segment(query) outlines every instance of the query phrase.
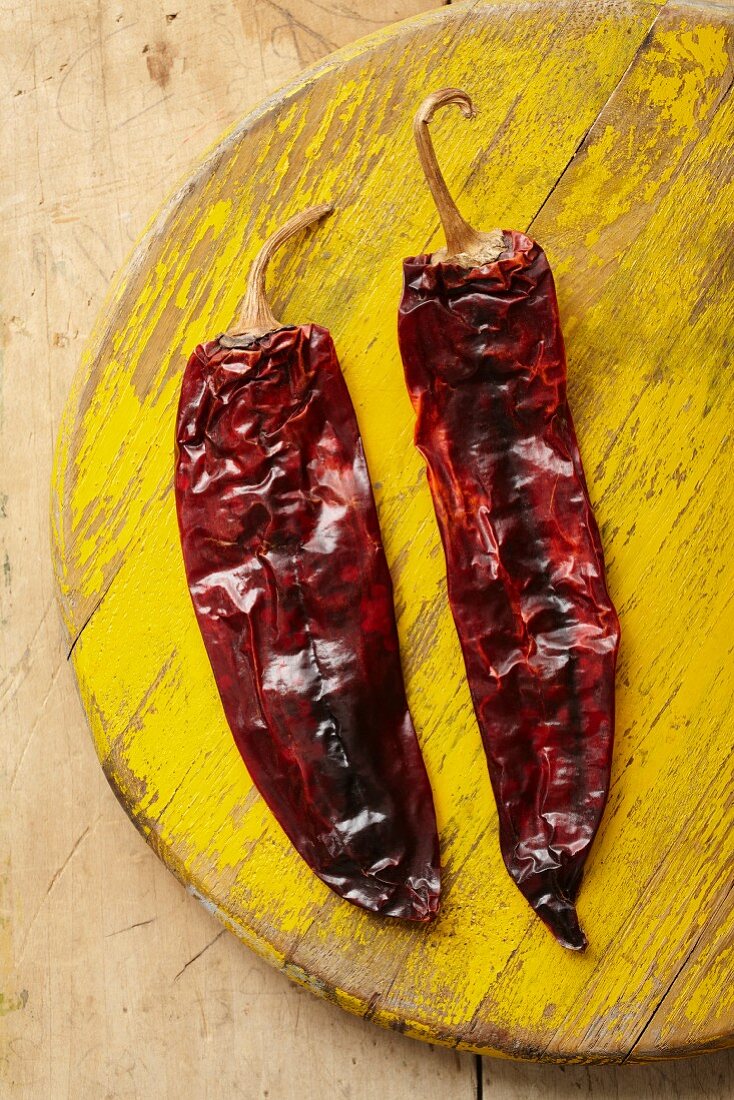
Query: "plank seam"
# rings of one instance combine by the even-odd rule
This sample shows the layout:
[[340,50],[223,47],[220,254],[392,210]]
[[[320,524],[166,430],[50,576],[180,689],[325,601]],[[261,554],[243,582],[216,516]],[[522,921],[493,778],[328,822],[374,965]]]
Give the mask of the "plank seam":
[[101,595],[82,625],[74,639],[67,653],[66,661],[69,661],[84,631],[106,597],[122,568],[121,564],[114,573]]
[[734,888],[734,884],[732,884],[719,905],[705,922],[695,941],[652,1011],[650,1015],[621,1064],[627,1063],[636,1049],[680,975],[688,963],[706,932],[713,919],[724,906],[730,894]]
[[[728,10],[724,7],[702,0],[693,3],[667,4],[659,10],[654,20],[627,67],[592,123],[587,130],[561,173],[528,225],[526,232],[529,234],[531,228],[539,216],[594,129],[641,54],[653,37],[659,20],[663,13],[670,11],[680,11],[687,7],[711,8],[718,12]],[[667,191],[688,162],[698,141],[709,130],[715,119],[722,104],[728,96],[734,83],[733,77],[716,104],[705,129],[677,167],[665,190]]]
[[601,107],[594,119],[587,129],[558,177],[538,209],[533,216],[527,226],[526,233],[530,234],[532,227],[559,185],[573,162],[586,143],[589,136],[599,122],[609,104],[625,81],[630,72],[636,64],[639,58],[652,39],[661,13],[667,9],[663,8],[658,11],[630,61]]

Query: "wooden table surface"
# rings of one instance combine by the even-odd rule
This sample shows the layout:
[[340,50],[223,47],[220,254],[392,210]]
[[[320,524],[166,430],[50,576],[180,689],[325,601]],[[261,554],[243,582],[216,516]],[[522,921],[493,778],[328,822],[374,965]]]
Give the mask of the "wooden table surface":
[[734,1053],[645,1067],[528,1067],[437,1050],[377,1029],[309,996],[242,947],[184,892],[142,842],[114,799],[99,767],[76,694],[54,598],[49,554],[48,491],[54,434],[78,357],[112,276],[161,202],[220,133],[286,79],[331,50],[384,24],[437,6],[422,0],[207,0],[161,6],[147,0],[102,4],[51,0],[4,9],[2,91],[7,154],[1,175],[5,266],[0,384],[0,709],[2,720],[5,853],[0,931],[0,1092],[16,1097],[263,1097],[436,1098],[615,1097],[730,1097],[734,1091]]

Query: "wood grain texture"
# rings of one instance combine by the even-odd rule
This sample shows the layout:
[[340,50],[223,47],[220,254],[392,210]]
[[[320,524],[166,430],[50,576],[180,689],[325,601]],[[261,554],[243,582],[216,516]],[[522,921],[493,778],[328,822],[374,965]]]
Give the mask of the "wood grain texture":
[[[102,766],[125,808],[166,864],[243,940],[290,977],[352,1012],[420,1038],[465,1049],[555,1061],[648,1059],[727,1044],[734,1024],[731,986],[722,985],[731,933],[731,649],[726,608],[734,593],[734,572],[725,551],[732,502],[731,393],[726,386],[726,299],[718,286],[731,252],[721,230],[732,201],[728,165],[731,13],[722,9],[618,0],[603,5],[543,0],[535,5],[467,3],[403,26],[335,56],[252,115],[222,144],[159,217],[113,293],[75,381],[59,442],[54,513],[57,578],[77,676]],[[410,700],[436,795],[447,886],[441,918],[429,931],[392,926],[340,902],[302,865],[251,786],[226,726],[186,592],[171,492],[171,433],[184,355],[200,340],[227,327],[242,292],[241,276],[260,241],[294,210],[329,199],[338,211],[318,234],[275,262],[274,311],[288,320],[319,319],[335,338],[361,423],[393,574]],[[610,802],[578,905],[592,948],[581,958],[564,955],[508,884],[497,850],[495,809],[445,594],[444,565],[395,348],[394,313],[401,255],[436,246],[435,215],[425,188],[418,187],[410,133],[411,108],[436,83],[467,87],[483,111],[477,126],[436,125],[438,147],[471,221],[532,229],[554,263],[569,348],[570,394],[623,629],[618,698],[618,740]]]
[[470,1056],[427,1049],[367,1025],[306,994],[239,944],[172,878],[126,820],[102,774],[88,731],[54,598],[48,508],[53,442],[73,374],[110,280],[157,207],[221,131],[317,57],[385,23],[434,7],[428,0],[280,1],[181,0],[165,6],[151,0],[99,5],[95,0],[34,0],[1,8],[0,91],[5,155],[0,163],[4,268],[0,305],[0,762],[2,861],[0,869],[0,1095],[18,1100],[131,1100],[154,1095],[172,1100],[314,1100],[344,1096],[366,1100],[375,1093],[400,1100],[417,1088],[434,1100],[472,1100],[476,1071]]
[[[16,1098],[210,1098],[396,1097],[418,1094],[456,1100],[476,1096],[470,1056],[438,1051],[377,1029],[309,996],[238,943],[178,885],[131,828],[103,777],[88,735],[55,606],[48,554],[48,488],[53,440],[73,373],[110,279],[151,214],[221,131],[318,55],[320,37],[325,52],[385,22],[437,6],[421,0],[399,2],[312,0],[181,2],[165,7],[152,0],[102,6],[91,0],[31,2],[2,8],[0,87],[6,144],[14,153],[0,162],[0,186],[4,215],[0,230],[6,256],[0,312],[0,717],[3,861],[0,886],[0,1093]],[[580,1094],[602,1100],[729,1099],[734,1089],[734,1051],[650,1066],[552,1067],[485,1060],[484,1095],[489,1100],[567,1100]],[[727,955],[709,951],[692,954],[726,986]],[[164,90],[147,65],[152,46],[154,75],[157,56],[174,55]]]

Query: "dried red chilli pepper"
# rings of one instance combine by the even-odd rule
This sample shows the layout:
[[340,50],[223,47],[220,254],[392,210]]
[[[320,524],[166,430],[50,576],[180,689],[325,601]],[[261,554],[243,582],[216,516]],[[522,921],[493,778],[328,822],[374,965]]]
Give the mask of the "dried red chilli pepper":
[[446,89],[427,98],[415,118],[415,132],[420,158],[446,233],[446,249],[406,260],[398,336],[407,383],[417,416],[415,443],[425,458],[446,557],[449,599],[458,632],[498,810],[501,850],[507,869],[522,893],[564,947],[581,950],[586,944],[574,907],[586,859],[607,799],[614,727],[614,678],[620,626],[605,583],[603,551],[587,490],[566,392],[566,363],[553,278],[544,251],[525,234],[513,231],[478,232],[466,223],[453,202],[438,167],[427,126],[435,111],[444,104],[457,104],[468,119],[475,115],[470,97],[460,90]]
[[294,234],[332,210],[324,205],[295,216],[267,241],[253,264],[237,329],[196,347],[185,368],[177,420],[176,500],[184,561],[194,608],[230,728],[253,781],[298,852],[321,879],[339,895],[369,910],[418,921],[431,920],[437,909],[440,885],[438,842],[431,791],[406,702],[389,574],[358,426],[329,332],[316,325],[282,325],[272,314],[264,293],[265,272],[272,253]]

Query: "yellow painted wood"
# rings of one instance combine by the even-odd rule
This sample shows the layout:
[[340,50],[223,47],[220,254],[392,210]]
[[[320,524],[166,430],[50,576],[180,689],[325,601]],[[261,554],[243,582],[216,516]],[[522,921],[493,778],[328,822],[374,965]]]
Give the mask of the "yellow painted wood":
[[[111,294],[74,384],[58,444],[53,501],[56,576],[76,673],[102,765],[124,807],[161,858],[241,939],[296,980],[352,1012],[429,1041],[511,1056],[563,1061],[648,1059],[729,1044],[733,1030],[732,952],[732,605],[734,574],[730,553],[734,388],[725,345],[731,307],[724,290],[731,245],[723,230],[731,205],[731,9],[625,0],[488,4],[475,0],[398,26],[335,56],[255,112],[223,142],[156,220]],[[362,913],[331,895],[294,853],[252,786],[227,728],[185,587],[172,492],[173,420],[185,355],[197,342],[226,328],[234,313],[248,264],[265,235],[296,210],[326,198],[336,203],[336,216],[276,260],[271,277],[275,313],[289,321],[315,320],[332,330],[360,421],[393,575],[409,698],[435,792],[445,870],[443,912],[431,929],[408,929]],[[587,870],[578,909],[591,946],[582,957],[561,950],[512,887],[499,856],[494,805],[446,595],[443,559],[396,348],[395,323],[402,257],[438,243],[437,221],[412,148],[410,117],[426,90],[448,84],[466,87],[482,112],[473,126],[444,113],[433,129],[442,164],[471,222],[527,229],[543,243],[554,266],[568,347],[570,395],[623,631],[618,687],[618,732],[610,803]]]

